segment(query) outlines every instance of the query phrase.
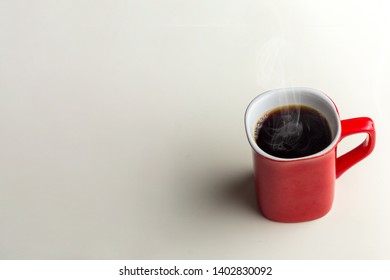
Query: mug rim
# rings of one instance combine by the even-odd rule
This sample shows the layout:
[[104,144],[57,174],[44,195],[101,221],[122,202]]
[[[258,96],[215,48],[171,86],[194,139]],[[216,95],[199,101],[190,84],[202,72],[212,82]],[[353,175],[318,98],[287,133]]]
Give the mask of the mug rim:
[[[312,88],[304,87],[289,87],[287,88],[282,88],[272,89],[261,93],[256,96],[248,105],[244,115],[245,125],[246,134],[249,142],[252,148],[256,153],[261,155],[269,159],[277,161],[283,161],[287,162],[303,160],[315,158],[322,156],[326,154],[332,150],[336,146],[339,141],[341,134],[341,123],[340,118],[337,107],[332,99],[326,94],[318,90]],[[297,91],[304,92],[309,92],[315,95],[325,101],[329,106],[332,110],[336,117],[337,123],[336,132],[333,138],[331,143],[324,149],[316,153],[307,156],[294,158],[283,158],[274,156],[267,153],[260,148],[257,144],[254,138],[253,131],[254,133],[254,127],[250,127],[248,119],[251,113],[259,100],[271,94],[274,94],[278,92],[284,92],[286,91],[293,92]],[[258,116],[258,120],[259,118],[262,116]]]

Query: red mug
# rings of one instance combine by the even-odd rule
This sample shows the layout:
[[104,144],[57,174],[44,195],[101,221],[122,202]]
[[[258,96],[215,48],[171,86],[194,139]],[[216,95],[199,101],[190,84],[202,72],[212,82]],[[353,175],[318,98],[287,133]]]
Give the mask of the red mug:
[[[326,95],[318,90],[307,88],[285,88],[267,91],[257,96],[249,105],[245,113],[245,129],[250,144],[253,150],[254,170],[257,200],[261,213],[270,220],[281,222],[302,222],[317,219],[327,214],[333,205],[335,180],[351,167],[371,153],[375,145],[375,130],[373,121],[366,117],[340,120],[337,108],[333,101]],[[255,131],[259,120],[269,112],[276,108],[291,105],[301,105],[313,108],[320,112],[328,121],[332,136],[332,141],[326,148],[319,152],[311,155],[297,158],[279,158],[265,152],[256,144]],[[343,138],[356,133],[366,133],[367,137],[360,145],[341,156],[337,158],[337,145]]]

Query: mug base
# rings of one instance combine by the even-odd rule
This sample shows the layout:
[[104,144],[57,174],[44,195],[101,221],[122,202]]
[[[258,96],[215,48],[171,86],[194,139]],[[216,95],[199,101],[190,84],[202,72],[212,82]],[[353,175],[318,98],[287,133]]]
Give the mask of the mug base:
[[331,209],[328,209],[328,210],[321,213],[316,213],[316,215],[308,215],[299,217],[284,215],[286,216],[276,215],[270,215],[266,213],[264,213],[260,208],[260,214],[265,218],[269,220],[274,222],[285,223],[299,223],[313,221],[321,218],[325,216],[329,213]]

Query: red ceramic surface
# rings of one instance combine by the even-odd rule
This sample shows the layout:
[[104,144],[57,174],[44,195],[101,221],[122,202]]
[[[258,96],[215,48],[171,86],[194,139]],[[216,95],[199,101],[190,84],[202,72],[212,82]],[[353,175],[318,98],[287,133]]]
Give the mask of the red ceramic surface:
[[272,220],[282,222],[298,222],[307,221],[319,218],[328,213],[331,208],[333,203],[335,180],[349,168],[371,153],[374,147],[375,141],[375,132],[372,120],[368,118],[358,118],[341,121],[342,129],[340,140],[349,135],[364,132],[368,134],[367,138],[362,144],[351,151],[336,159],[336,146],[325,154],[315,157],[306,159],[290,161],[279,161],[268,158],[254,152],[255,177],[257,190],[257,198],[260,209],[264,216]]

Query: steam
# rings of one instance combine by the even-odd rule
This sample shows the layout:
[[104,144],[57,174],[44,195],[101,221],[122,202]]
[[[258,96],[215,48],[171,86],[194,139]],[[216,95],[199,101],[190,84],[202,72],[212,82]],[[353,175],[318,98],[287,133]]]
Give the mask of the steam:
[[[301,72],[301,63],[297,62],[296,57],[302,54],[301,49],[295,38],[290,38],[282,33],[275,35],[267,40],[257,52],[256,63],[257,82],[264,88],[276,88],[274,86],[290,88],[288,94],[280,94],[278,102],[278,117],[273,117],[263,116],[256,129],[255,138],[258,139],[258,132],[261,126],[263,131],[259,147],[270,151],[270,153],[280,157],[299,157],[313,152],[313,146],[318,147],[317,143],[323,141],[317,138],[318,135],[325,135],[320,131],[312,131],[310,123],[316,122],[318,120],[312,119],[306,113],[301,111],[302,102],[300,92],[294,92],[295,78],[295,73]],[[272,116],[273,111],[270,111],[267,115]]]
[[277,108],[269,112],[257,123],[257,130],[256,141],[260,148],[273,155],[284,158],[300,157],[312,154],[320,151],[326,147],[331,142],[331,131],[327,120],[317,111],[309,107],[298,105],[290,105]]
[[287,109],[283,110],[280,118],[272,118],[272,126],[269,126],[266,132],[269,136],[267,143],[274,151],[279,152],[287,152],[298,149],[297,148],[301,142],[303,131],[303,124],[300,118],[300,112],[299,108],[293,110]]

